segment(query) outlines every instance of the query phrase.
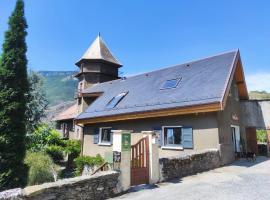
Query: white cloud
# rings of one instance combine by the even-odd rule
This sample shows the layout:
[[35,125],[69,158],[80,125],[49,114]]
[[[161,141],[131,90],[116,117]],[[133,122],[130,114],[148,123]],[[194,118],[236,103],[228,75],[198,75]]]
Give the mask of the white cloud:
[[268,92],[270,92],[270,73],[268,72],[266,73],[258,73],[247,75],[246,78],[247,86],[249,91],[257,90],[261,91],[264,90]]

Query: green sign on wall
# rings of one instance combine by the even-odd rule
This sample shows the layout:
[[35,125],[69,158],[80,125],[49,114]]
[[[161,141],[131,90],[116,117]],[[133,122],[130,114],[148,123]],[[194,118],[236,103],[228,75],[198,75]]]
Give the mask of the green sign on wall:
[[130,151],[131,147],[131,134],[129,133],[123,133],[122,136],[122,151]]

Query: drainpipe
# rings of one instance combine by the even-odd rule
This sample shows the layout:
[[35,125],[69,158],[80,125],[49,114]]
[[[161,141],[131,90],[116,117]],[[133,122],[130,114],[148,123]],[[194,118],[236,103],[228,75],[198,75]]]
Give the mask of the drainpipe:
[[84,135],[84,128],[83,124],[82,126],[76,123],[76,122],[75,120],[75,124],[80,127],[82,128],[82,132],[81,143],[81,157],[83,154],[83,149]]

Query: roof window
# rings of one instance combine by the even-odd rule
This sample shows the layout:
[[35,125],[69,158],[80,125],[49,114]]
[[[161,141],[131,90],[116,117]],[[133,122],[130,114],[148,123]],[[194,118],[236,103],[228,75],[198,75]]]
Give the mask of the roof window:
[[161,89],[167,89],[176,88],[181,80],[183,78],[178,78],[174,79],[166,80],[161,87]]
[[121,93],[111,99],[106,106],[106,108],[110,109],[115,107],[127,94],[129,92],[124,92],[122,93]]

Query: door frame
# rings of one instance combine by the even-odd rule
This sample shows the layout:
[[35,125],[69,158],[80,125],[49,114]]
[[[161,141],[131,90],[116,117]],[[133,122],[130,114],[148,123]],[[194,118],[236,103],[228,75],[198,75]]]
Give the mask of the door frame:
[[[241,139],[240,130],[240,126],[236,125],[231,125],[231,130],[233,146],[234,152],[241,152]],[[232,132],[232,128],[234,128],[235,132]]]

